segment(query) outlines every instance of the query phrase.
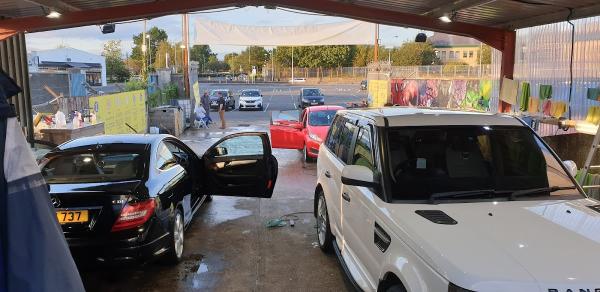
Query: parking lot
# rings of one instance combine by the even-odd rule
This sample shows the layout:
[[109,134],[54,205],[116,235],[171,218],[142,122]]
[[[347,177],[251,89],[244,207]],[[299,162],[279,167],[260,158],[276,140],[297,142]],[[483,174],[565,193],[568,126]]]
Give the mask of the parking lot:
[[[326,255],[318,248],[315,227],[315,219],[312,214],[314,190],[316,179],[316,163],[303,163],[300,151],[273,149],[279,164],[279,173],[273,197],[268,199],[216,197],[203,205],[185,234],[184,260],[178,266],[172,267],[154,263],[138,266],[120,267],[86,268],[81,273],[87,291],[191,291],[195,290],[208,291],[346,291],[352,289],[334,255]],[[265,111],[247,112],[231,111],[226,113],[228,128],[221,131],[216,125],[209,129],[190,129],[180,138],[199,154],[220,138],[231,133],[243,131],[267,131],[271,111],[296,109],[292,101],[301,86],[269,85],[212,84],[201,88],[210,90],[220,88],[231,89],[237,97],[238,90],[249,88],[259,88],[263,93]],[[323,90],[327,104],[343,105],[347,102],[357,102],[367,94],[354,85],[317,86]],[[267,228],[266,223],[271,219],[287,215],[294,220],[294,226]],[[211,112],[212,117],[218,124],[218,114]]]

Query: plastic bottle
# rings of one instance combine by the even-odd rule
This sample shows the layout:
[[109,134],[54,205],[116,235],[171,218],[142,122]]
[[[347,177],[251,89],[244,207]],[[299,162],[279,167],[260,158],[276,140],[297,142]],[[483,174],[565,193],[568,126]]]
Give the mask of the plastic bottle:
[[60,111],[56,111],[58,112],[55,115],[55,120],[56,128],[65,128],[66,126],[66,118],[64,113]]

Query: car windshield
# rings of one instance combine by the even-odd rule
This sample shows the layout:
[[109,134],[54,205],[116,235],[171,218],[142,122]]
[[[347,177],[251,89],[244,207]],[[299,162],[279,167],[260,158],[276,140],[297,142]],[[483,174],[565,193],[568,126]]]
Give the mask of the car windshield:
[[322,111],[318,111],[310,112],[309,115],[308,120],[308,124],[312,126],[330,126],[335,116],[337,111],[335,110],[324,110]]
[[46,164],[42,167],[41,172],[45,179],[49,183],[88,183],[107,182],[124,181],[142,178],[143,169],[142,152],[98,152],[64,152],[49,158]]
[[[548,149],[530,129],[524,127],[502,126],[438,126],[434,127],[405,127],[391,128],[387,133],[390,168],[390,177],[393,200],[428,200],[432,194],[455,192],[464,192],[476,190],[493,190],[497,193],[505,193],[507,197],[511,191],[553,187],[574,187],[574,184],[561,165]],[[536,195],[551,195],[554,199],[558,196],[566,197],[575,195],[577,190],[561,190],[554,192],[542,192]]]
[[303,96],[320,96],[321,94],[319,89],[303,89]]
[[259,97],[260,95],[261,94],[257,91],[243,91],[241,94],[241,96],[246,97]]
[[210,96],[214,97],[218,97],[218,94],[221,93],[223,97],[227,97],[228,96],[228,92],[227,91],[223,91],[213,90],[210,95]]

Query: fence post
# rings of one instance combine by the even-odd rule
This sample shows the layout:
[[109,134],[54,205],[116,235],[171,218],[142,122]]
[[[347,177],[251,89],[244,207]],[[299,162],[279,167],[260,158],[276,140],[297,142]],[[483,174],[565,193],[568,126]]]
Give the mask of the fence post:
[[454,66],[454,78],[456,78],[456,74],[457,72],[456,67],[458,66],[454,65],[453,68]]

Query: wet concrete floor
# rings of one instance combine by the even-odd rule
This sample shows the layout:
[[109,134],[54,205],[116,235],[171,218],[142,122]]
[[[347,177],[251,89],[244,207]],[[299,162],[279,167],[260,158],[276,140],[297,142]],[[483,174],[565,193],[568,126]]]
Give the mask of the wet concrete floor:
[[[217,197],[202,206],[185,235],[184,260],[177,266],[167,266],[155,263],[125,267],[99,268],[88,268],[81,272],[87,291],[350,291],[351,287],[334,255],[325,255],[317,246],[315,219],[312,214],[314,190],[316,182],[316,163],[302,163],[300,151],[273,149],[279,164],[279,173],[273,197],[268,199]],[[250,127],[232,122],[231,127],[224,131],[218,129],[188,130],[181,139],[200,154],[224,135],[241,131],[269,131],[266,124],[255,123]],[[268,229],[265,224],[268,220],[292,213],[295,225]]]

